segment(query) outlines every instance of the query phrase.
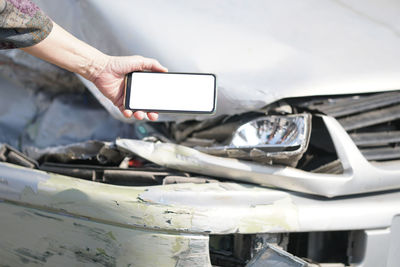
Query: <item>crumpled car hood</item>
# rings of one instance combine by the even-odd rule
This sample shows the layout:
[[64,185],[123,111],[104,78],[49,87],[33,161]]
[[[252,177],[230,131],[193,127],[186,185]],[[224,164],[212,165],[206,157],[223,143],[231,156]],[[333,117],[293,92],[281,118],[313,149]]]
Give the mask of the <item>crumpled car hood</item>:
[[[217,114],[232,114],[255,109],[282,98],[299,96],[356,93],[396,89],[400,88],[400,67],[398,63],[400,42],[400,2],[392,0],[383,2],[371,1],[325,1],[309,0],[300,2],[295,0],[242,2],[238,1],[168,1],[130,1],[116,0],[111,3],[105,0],[63,1],[39,0],[38,4],[58,23],[83,40],[112,55],[140,54],[144,56],[156,58],[171,71],[194,72],[212,72],[217,74],[219,87]],[[89,88],[115,117],[122,119],[121,113],[99,94],[93,85],[85,81]],[[165,116],[160,119],[188,119],[188,116]]]

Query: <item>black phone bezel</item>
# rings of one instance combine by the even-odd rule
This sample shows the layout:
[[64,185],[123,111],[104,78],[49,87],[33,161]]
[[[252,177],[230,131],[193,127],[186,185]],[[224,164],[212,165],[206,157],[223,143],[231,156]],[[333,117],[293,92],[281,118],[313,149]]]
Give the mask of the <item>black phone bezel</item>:
[[[157,72],[133,71],[135,72],[128,73],[125,77],[125,85],[124,92],[125,90],[124,101],[124,105],[125,109],[135,111],[155,112],[162,113],[175,113],[198,114],[211,114],[215,113],[216,108],[217,96],[217,78],[215,74],[209,73],[198,73],[176,72]],[[131,93],[132,75],[132,74],[136,72],[138,73],[165,74],[177,74],[200,75],[212,75],[214,78],[214,90],[213,109],[210,111],[198,111],[176,110],[170,110],[148,109],[131,109],[129,106],[129,101]]]

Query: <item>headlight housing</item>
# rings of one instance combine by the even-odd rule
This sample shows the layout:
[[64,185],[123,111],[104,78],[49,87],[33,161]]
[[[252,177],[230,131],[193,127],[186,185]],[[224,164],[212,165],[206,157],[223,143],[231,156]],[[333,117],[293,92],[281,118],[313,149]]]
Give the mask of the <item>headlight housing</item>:
[[306,150],[308,146],[311,130],[311,116],[308,114],[297,114],[295,115],[273,115],[260,117],[245,123],[238,127],[232,136],[228,145],[224,146],[202,147],[195,147],[201,151],[213,155],[259,161],[265,163],[277,163],[294,166]]

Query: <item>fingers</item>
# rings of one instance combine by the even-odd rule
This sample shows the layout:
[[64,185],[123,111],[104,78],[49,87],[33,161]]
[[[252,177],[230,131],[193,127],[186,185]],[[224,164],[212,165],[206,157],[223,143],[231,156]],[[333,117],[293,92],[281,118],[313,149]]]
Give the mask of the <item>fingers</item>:
[[[137,111],[133,113],[133,115],[136,119],[141,120],[142,120],[146,117],[146,113],[142,111]],[[152,121],[156,121],[158,118],[158,113],[152,112],[148,112],[147,114],[147,118]]]
[[[138,120],[142,120],[146,117],[146,113],[142,111],[138,111],[134,112],[130,110],[127,110],[122,107],[119,107],[119,108],[122,113],[126,118],[130,118],[133,116],[134,118]],[[154,112],[148,112],[147,114],[147,118],[151,121],[156,121],[158,118],[158,113]]]
[[133,113],[131,110],[123,110],[122,112],[125,117],[128,118],[132,117]]
[[150,119],[148,120],[155,121],[158,119],[158,113],[153,112],[149,112],[148,114],[147,112],[147,117]]
[[168,69],[160,64],[157,60],[150,58],[143,58],[142,65],[143,63],[142,69],[145,70],[157,72],[167,72],[168,70]]
[[142,111],[137,111],[133,113],[133,116],[138,120],[143,120],[145,117],[145,113]]

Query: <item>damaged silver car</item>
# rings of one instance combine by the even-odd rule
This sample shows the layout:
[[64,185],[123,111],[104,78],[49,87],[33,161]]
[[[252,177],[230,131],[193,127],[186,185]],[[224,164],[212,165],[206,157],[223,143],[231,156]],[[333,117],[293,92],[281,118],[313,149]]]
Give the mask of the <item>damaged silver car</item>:
[[[104,1],[36,1],[57,22],[82,39],[110,53],[153,55],[171,69],[217,73],[219,78],[217,113],[211,117],[162,115],[160,122],[122,122],[119,113],[88,82],[85,89],[76,77],[16,51],[1,52],[0,107],[0,234],[0,265],[11,266],[249,266],[398,267],[400,215],[400,91],[399,42],[398,35],[400,5],[393,0],[382,6],[370,1],[344,3],[340,2],[290,1],[248,3],[204,2],[157,2],[121,1],[115,1],[111,6]],[[164,31],[159,31],[159,19],[164,22]],[[124,29],[130,29],[135,35],[126,35]]]

